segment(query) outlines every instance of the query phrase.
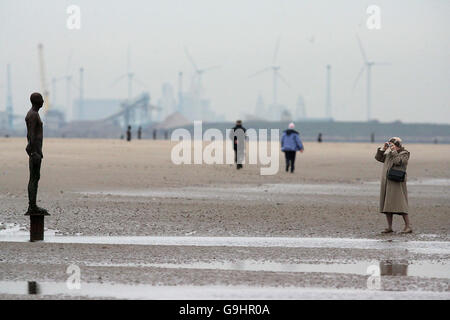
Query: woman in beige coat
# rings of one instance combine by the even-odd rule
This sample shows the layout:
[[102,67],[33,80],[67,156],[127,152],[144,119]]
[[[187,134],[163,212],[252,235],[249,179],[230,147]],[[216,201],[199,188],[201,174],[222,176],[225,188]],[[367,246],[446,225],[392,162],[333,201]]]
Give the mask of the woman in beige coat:
[[392,226],[393,214],[397,214],[402,215],[405,223],[405,227],[402,233],[412,233],[408,215],[408,200],[406,180],[406,175],[404,183],[390,180],[386,177],[388,172],[393,166],[396,169],[406,172],[408,161],[411,154],[402,145],[402,141],[399,137],[394,137],[384,144],[384,146],[377,149],[375,159],[383,163],[384,163],[381,179],[380,206],[380,212],[385,214],[388,222],[388,228],[383,231],[383,233],[392,233],[393,231]]

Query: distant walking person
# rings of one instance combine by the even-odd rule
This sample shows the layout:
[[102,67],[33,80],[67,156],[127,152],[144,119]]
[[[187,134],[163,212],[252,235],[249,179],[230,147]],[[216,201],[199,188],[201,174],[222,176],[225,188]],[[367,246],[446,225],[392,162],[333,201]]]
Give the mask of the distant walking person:
[[295,125],[294,123],[289,123],[289,129],[284,131],[281,140],[281,150],[285,153],[286,163],[286,172],[289,172],[289,167],[292,174],[295,169],[295,165],[296,153],[297,151],[304,152],[304,147],[302,141],[300,140],[299,133],[295,129],[294,131]]
[[137,133],[138,140],[141,140],[142,138],[142,128],[143,127],[139,126]]
[[319,133],[317,141],[319,142],[317,143],[322,143],[323,142],[322,133]]
[[132,138],[131,127],[132,126],[128,126],[126,134],[127,140],[129,142],[130,142]]
[[402,215],[405,223],[404,230],[400,233],[412,233],[408,215],[408,208],[407,179],[406,170],[410,156],[410,152],[403,147],[401,138],[393,137],[381,147],[378,148],[375,158],[378,161],[384,163],[381,179],[380,204],[380,212],[386,215],[388,226],[382,233],[393,233],[392,224],[394,214]]
[[237,166],[238,171],[239,170],[243,168],[244,155],[245,151],[245,136],[246,130],[247,129],[242,126],[242,121],[237,119],[235,127],[232,128],[230,134],[230,138],[233,142],[233,146],[235,155],[235,162]]
[[25,119],[27,130],[27,139],[28,143],[26,149],[26,151],[29,157],[29,171],[30,173],[28,187],[28,191],[29,205],[27,213],[28,215],[39,214],[48,215],[48,211],[37,206],[37,199],[38,183],[40,179],[40,174],[41,164],[43,157],[42,147],[43,145],[43,124],[39,115],[39,110],[43,105],[44,101],[42,95],[38,93],[33,93],[30,98],[32,106],[28,112]]

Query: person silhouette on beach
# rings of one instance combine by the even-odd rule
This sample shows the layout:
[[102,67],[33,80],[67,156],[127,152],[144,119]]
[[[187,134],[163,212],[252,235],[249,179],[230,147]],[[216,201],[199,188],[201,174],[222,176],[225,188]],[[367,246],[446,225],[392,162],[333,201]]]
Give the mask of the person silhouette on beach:
[[282,150],[285,154],[286,162],[286,172],[291,171],[289,172],[294,173],[295,167],[295,163],[296,155],[297,151],[304,152],[304,147],[302,142],[299,136],[299,132],[295,130],[295,123],[290,123],[287,130],[284,131],[281,140],[281,146]]
[[43,157],[42,147],[43,145],[43,124],[39,115],[39,109],[42,108],[44,101],[42,95],[39,93],[33,93],[30,98],[32,106],[25,118],[27,129],[27,139],[28,143],[26,147],[26,151],[29,157],[29,171],[30,173],[28,187],[28,192],[29,204],[27,214],[39,214],[48,215],[48,213],[45,209],[38,207],[36,203],[37,199],[38,183],[40,179],[40,174],[41,164]]
[[235,155],[235,161],[237,170],[239,170],[243,168],[244,155],[245,151],[245,138],[246,128],[243,127],[242,122],[241,120],[237,120],[236,123],[235,127],[232,128],[230,132],[230,138],[233,142],[233,147]]
[[127,129],[126,135],[128,143],[129,142],[130,142],[132,138],[131,128],[130,124]]

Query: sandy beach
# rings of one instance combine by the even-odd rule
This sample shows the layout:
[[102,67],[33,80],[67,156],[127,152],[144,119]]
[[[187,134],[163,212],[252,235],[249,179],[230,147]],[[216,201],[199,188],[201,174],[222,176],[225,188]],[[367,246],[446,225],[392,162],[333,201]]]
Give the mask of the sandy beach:
[[[374,158],[377,144],[341,143],[305,143],[305,153],[298,155],[296,173],[283,172],[284,160],[280,157],[280,170],[276,175],[260,176],[259,165],[247,165],[239,172],[231,165],[174,165],[169,158],[174,143],[167,141],[140,141],[53,139],[45,140],[38,203],[52,214],[46,221],[49,242],[26,243],[28,220],[24,215],[27,205],[28,159],[25,152],[26,139],[0,139],[0,229],[0,281],[5,287],[24,282],[61,283],[67,279],[66,269],[71,263],[80,266],[83,284],[126,285],[132,298],[151,298],[143,288],[141,296],[132,294],[134,286],[157,286],[166,293],[176,285],[183,292],[202,287],[233,296],[232,288],[277,288],[295,291],[281,291],[277,297],[298,298],[314,298],[321,294],[312,290],[326,290],[331,298],[337,290],[344,290],[350,297],[363,290],[363,297],[395,298],[391,291],[399,291],[411,298],[450,298],[448,273],[433,275],[435,271],[448,266],[450,254],[449,244],[450,180],[450,145],[405,144],[411,155],[408,170],[408,184],[411,220],[414,233],[410,235],[395,234],[384,236],[379,233],[385,226],[385,217],[378,212],[380,164]],[[367,265],[406,264],[410,274],[383,277],[382,290],[372,294],[367,289]],[[48,298],[72,296],[122,298],[118,294],[109,296],[93,290],[77,294],[47,289],[52,294],[40,296]],[[0,289],[0,298],[36,298],[19,291]],[[274,242],[262,243],[257,240],[246,243],[246,238],[271,238]],[[266,297],[264,291],[250,292],[242,297]],[[288,239],[320,239],[316,242],[300,241],[287,245]],[[401,217],[396,217],[393,228],[399,232],[402,227]],[[194,242],[185,244],[176,242],[181,236]],[[332,264],[336,266],[334,271],[320,266]],[[307,268],[316,263],[318,272]],[[212,240],[210,245],[201,242]]]

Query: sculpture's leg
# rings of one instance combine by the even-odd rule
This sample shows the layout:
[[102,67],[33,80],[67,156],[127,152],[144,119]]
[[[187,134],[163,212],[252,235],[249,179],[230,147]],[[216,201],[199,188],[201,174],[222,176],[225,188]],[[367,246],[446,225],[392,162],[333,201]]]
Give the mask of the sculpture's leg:
[[40,158],[36,158],[30,157],[29,161],[29,165],[30,175],[28,187],[29,205],[29,209],[35,209],[36,207],[38,184],[40,177],[41,160]]

